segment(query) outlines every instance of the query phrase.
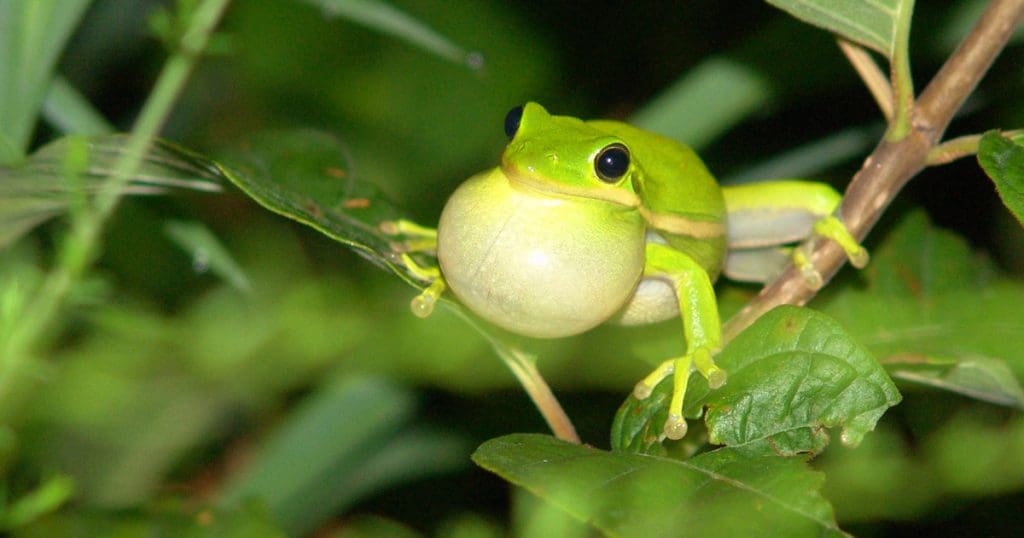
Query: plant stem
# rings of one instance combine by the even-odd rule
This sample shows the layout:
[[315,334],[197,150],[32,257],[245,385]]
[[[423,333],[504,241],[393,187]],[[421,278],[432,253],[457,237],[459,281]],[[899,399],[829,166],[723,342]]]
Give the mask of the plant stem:
[[[927,166],[935,166],[949,163],[958,159],[977,154],[979,145],[982,135],[980,134],[967,135],[948,140],[935,146],[930,150],[926,159]],[[1012,138],[1024,134],[1024,130],[1018,129],[1000,132],[1002,135]]]
[[906,0],[900,4],[901,8],[896,15],[894,42],[894,48],[891,60],[891,80],[895,110],[885,139],[891,142],[897,142],[909,134],[911,127],[914,101],[913,82],[910,69],[909,50],[909,38],[914,1]]
[[499,355],[519,381],[541,413],[550,428],[557,438],[580,445],[581,441],[571,421],[536,367],[534,358],[515,348],[495,347]]
[[894,93],[888,79],[872,58],[870,54],[865,48],[847,40],[840,38],[837,43],[843,53],[859,75],[878,105],[887,121],[892,121],[894,109],[893,99]]
[[[992,0],[975,26],[927,86],[911,110],[912,125],[909,134],[898,141],[882,140],[851,181],[838,211],[840,216],[855,238],[861,241],[905,184],[926,166],[929,153],[941,138],[953,116],[990,66],[1024,16],[1024,0]],[[781,275],[762,289],[758,296],[726,323],[723,329],[723,337],[727,341],[734,337],[764,313],[781,304],[805,304],[816,293],[805,285],[801,273],[791,266]],[[811,239],[815,244],[810,259],[826,282],[832,278],[845,261],[845,254],[834,242]]]
[[561,440],[579,444],[581,441],[571,421],[536,366],[536,357],[526,353],[500,336],[485,324],[481,324],[475,317],[467,313],[464,308],[449,301],[442,302],[485,338],[499,357],[511,371],[539,411],[554,435]]
[[115,163],[111,175],[99,192],[92,211],[83,212],[83,218],[75,219],[61,250],[58,264],[49,274],[35,297],[28,305],[0,351],[0,424],[8,422],[18,409],[17,403],[30,381],[25,374],[30,368],[32,354],[46,331],[52,326],[63,307],[70,291],[88,269],[100,249],[100,240],[105,222],[116,208],[122,189],[138,168],[148,146],[167,118],[191,71],[230,0],[205,0],[194,11],[181,42],[181,48],[169,58],[144,106],[128,140],[125,155]]

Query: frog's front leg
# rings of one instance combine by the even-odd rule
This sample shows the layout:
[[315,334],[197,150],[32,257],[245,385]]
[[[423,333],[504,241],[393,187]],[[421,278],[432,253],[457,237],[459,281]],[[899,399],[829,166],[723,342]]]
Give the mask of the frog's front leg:
[[723,272],[734,280],[767,282],[780,272],[784,263],[791,261],[801,272],[807,285],[815,289],[822,287],[822,279],[807,257],[807,252],[799,246],[791,249],[780,250],[778,246],[803,240],[814,235],[835,241],[843,250],[853,266],[861,268],[868,263],[868,253],[852,236],[846,226],[833,214],[841,201],[841,195],[827,184],[807,181],[781,180],[726,187],[722,189],[728,216],[729,253]]
[[415,316],[423,318],[428,316],[432,313],[437,302],[447,286],[439,268],[435,266],[424,266],[415,261],[409,254],[415,252],[436,253],[437,243],[437,233],[436,229],[425,227],[408,220],[401,219],[394,221],[385,221],[380,223],[379,228],[382,233],[391,236],[402,236],[404,239],[391,242],[391,249],[399,254],[402,263],[413,277],[428,284],[421,293],[412,299],[410,307]]
[[668,418],[664,426],[664,434],[670,439],[679,439],[686,435],[687,425],[682,412],[689,375],[694,368],[706,378],[711,388],[718,388],[726,382],[726,373],[713,362],[713,354],[719,350],[721,342],[720,324],[716,299],[710,278],[705,269],[691,257],[667,245],[651,242],[646,245],[646,263],[644,271],[644,278],[659,278],[668,281],[674,289],[682,319],[687,348],[684,355],[665,361],[634,388],[634,396],[641,400],[650,395],[654,387],[669,375],[673,375],[673,389]]

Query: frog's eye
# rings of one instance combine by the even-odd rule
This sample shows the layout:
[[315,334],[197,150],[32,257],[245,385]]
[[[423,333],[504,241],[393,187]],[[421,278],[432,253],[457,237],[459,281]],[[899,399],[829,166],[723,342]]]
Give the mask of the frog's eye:
[[615,183],[624,176],[628,169],[630,164],[630,157],[628,149],[624,145],[617,143],[606,146],[597,155],[594,162],[594,169],[599,179],[607,183]]
[[523,105],[512,108],[506,115],[504,122],[504,131],[508,138],[512,139],[518,130],[523,112]]

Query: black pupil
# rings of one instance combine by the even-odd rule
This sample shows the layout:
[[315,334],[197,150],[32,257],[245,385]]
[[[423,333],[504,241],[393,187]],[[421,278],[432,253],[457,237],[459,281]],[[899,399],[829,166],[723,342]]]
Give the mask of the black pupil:
[[518,130],[523,112],[523,106],[520,105],[513,108],[506,115],[504,123],[504,131],[508,138],[512,139]]
[[619,144],[613,144],[603,149],[596,158],[595,163],[595,171],[600,179],[607,182],[614,182],[621,178],[627,171],[630,163],[630,157],[627,148]]

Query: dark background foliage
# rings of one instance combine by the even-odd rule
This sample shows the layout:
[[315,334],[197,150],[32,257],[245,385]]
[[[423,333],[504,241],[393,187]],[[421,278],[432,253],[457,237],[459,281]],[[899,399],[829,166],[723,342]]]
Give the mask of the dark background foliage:
[[[457,536],[496,536],[570,524],[470,462],[469,453],[486,440],[511,432],[546,432],[546,425],[484,340],[454,315],[441,309],[426,321],[412,317],[407,304],[416,291],[333,241],[302,225],[279,218],[229,187],[228,192],[126,200],[109,224],[95,271],[83,284],[39,375],[44,380],[21,418],[17,454],[6,458],[7,490],[13,500],[53,476],[71,476],[76,492],[64,508],[19,530],[28,535],[63,531],[93,534],[192,520],[212,506],[226,529],[277,525],[290,532],[413,532]],[[295,0],[235,1],[161,135],[214,157],[244,151],[252,134],[272,129],[315,128],[339,137],[354,175],[377,186],[418,222],[434,223],[448,194],[469,175],[495,164],[504,142],[501,122],[508,108],[531,99],[560,114],[627,119],[659,97],[670,99],[719,77],[737,77],[731,91],[703,95],[703,112],[678,130],[725,182],[796,175],[844,186],[885,129],[876,106],[829,35],[763,3],[704,0],[686,2],[394,1],[393,5],[486,60],[483,69],[471,69]],[[1024,430],[1018,412],[959,395],[900,384],[905,399],[856,450],[835,445],[812,465],[826,472],[825,495],[834,505],[840,526],[859,535],[946,534],[1013,535],[1023,522]],[[926,171],[911,183],[866,243],[873,253],[900,227],[909,228],[909,243],[937,245],[923,255],[926,274],[948,256],[977,269],[973,277],[1015,281],[1011,298],[1020,295],[1024,237],[973,158]],[[119,130],[129,130],[168,53],[147,22],[165,1],[97,0],[91,4],[60,59],[58,70]],[[604,328],[576,339],[528,344],[586,443],[606,449],[612,416],[637,379],[678,344],[675,324],[640,329]],[[951,126],[952,136],[1024,124],[1021,41],[1014,39]],[[914,78],[922,86],[955,46],[985,2],[948,0],[917,3],[911,41]],[[248,292],[201,268],[165,232],[169,221],[202,221],[236,259],[249,280]],[[848,268],[813,306],[831,312],[855,334],[884,346],[885,331],[871,324],[871,309],[843,298],[864,288],[864,278]],[[1021,337],[992,329],[986,321],[1020,318],[1020,303],[972,302],[975,325],[948,325],[938,339],[951,349],[965,339],[1002,349]],[[67,224],[59,219],[2,253],[0,266],[44,266]],[[734,310],[755,288],[725,284],[723,311]],[[249,493],[281,491],[277,504],[245,504]],[[62,134],[43,121],[33,135],[36,147]],[[1019,379],[1024,370],[1020,351],[1002,357]]]

